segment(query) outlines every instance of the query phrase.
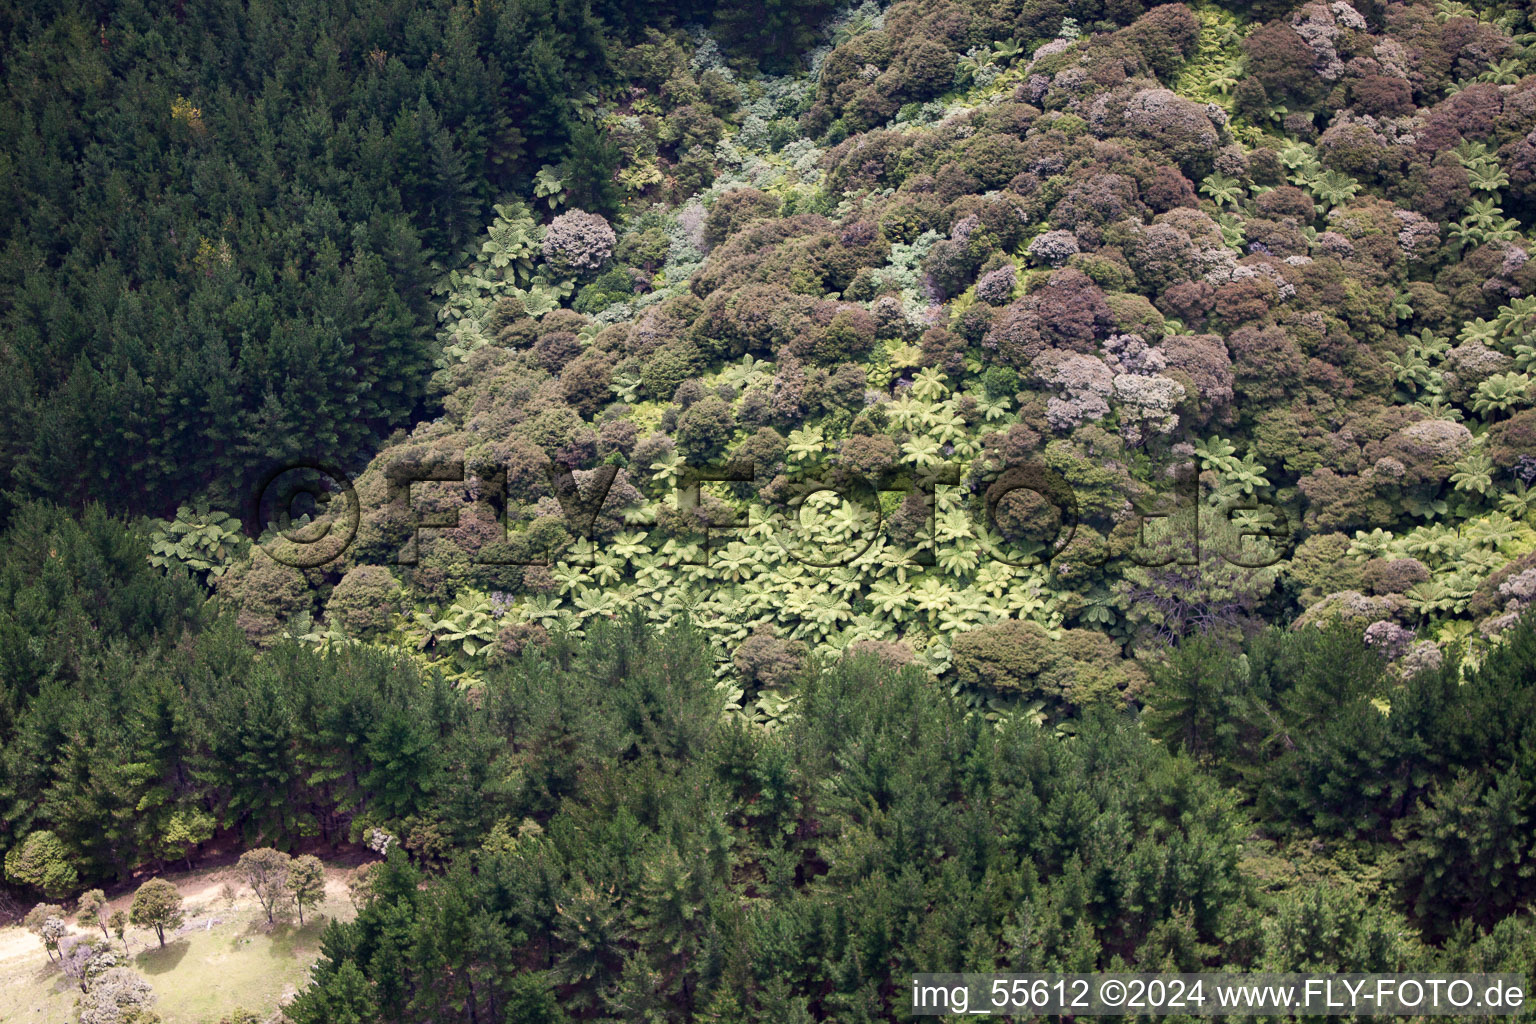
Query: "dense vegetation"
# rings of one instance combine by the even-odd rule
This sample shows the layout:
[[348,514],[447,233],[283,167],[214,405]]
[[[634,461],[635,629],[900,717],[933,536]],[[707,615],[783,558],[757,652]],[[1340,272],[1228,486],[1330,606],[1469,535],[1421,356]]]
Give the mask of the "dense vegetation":
[[[474,5],[217,1],[212,3],[25,4],[0,12],[6,55],[0,118],[0,490],[157,514],[204,490],[228,505],[272,462],[301,454],[353,461],[422,406],[433,355],[431,290],[503,194],[530,190],[536,172],[562,173],[573,200],[607,210],[614,157],[592,123],[599,102],[624,93],[624,41],[643,29],[712,15],[703,3],[593,4],[556,0],[498,0]],[[774,19],[760,19],[726,37],[753,48],[793,46]],[[778,18],[799,22],[817,3],[784,4]]]
[[[1536,860],[1536,383],[1536,26],[1521,4],[1415,0],[1214,5],[1075,0],[630,5],[519,0],[453,5],[230,3],[148,10],[50,5],[7,14],[0,303],[0,846],[7,882],[30,899],[69,900],[232,844],[277,900],[300,843],[354,844],[377,852],[354,923],[334,926],[293,1021],[884,1020],[899,1016],[903,976],[917,970],[1505,968],[1536,974]],[[357,472],[313,513],[344,544],[310,560],[317,523],[281,530],[245,502],[269,467],[306,458]],[[179,911],[161,885],[140,916],[160,928]],[[56,946],[63,926],[46,903],[32,922]]]
[[[1167,642],[1201,632],[1233,639],[1263,623],[1348,617],[1407,674],[1462,641],[1471,661],[1536,593],[1536,397],[1531,382],[1536,275],[1521,226],[1536,213],[1536,52],[1522,11],[1412,3],[1347,8],[1310,4],[1263,22],[1215,8],[967,5],[860,7],[835,23],[840,46],[816,52],[813,77],[741,77],[712,48],[653,33],[631,53],[636,93],[603,120],[631,197],[617,223],[505,202],[441,307],[440,417],[393,436],[358,479],[358,536],[342,556],[316,570],[291,569],[261,550],[233,560],[219,583],[252,638],[350,636],[365,604],[369,640],[422,656],[464,683],[556,622],[579,625],[634,603],[662,624],[688,613],[718,641],[717,670],[753,693],[810,654],[886,645],[963,687],[968,700],[1068,724],[1088,705],[1133,703]],[[1008,488],[1006,469],[1033,464],[1072,492],[1077,521],[1070,536],[1046,501]],[[742,480],[707,485],[683,508],[688,468],[732,463]],[[842,479],[846,501],[810,485]]]
[[1205,964],[1278,969],[1403,970],[1429,966],[1527,970],[1536,963],[1536,933],[1521,912],[1536,895],[1525,826],[1536,814],[1529,759],[1536,722],[1536,617],[1528,617],[1464,679],[1453,662],[1400,682],[1381,655],[1346,626],[1265,631],[1240,654],[1191,641],[1159,670],[1141,719],[1101,710],[1069,738],[1020,718],[992,725],[919,669],[856,653],[784,683],[798,703],[769,729],[750,723],[715,681],[708,641],[685,624],[660,633],[633,614],[523,652],[467,692],[368,646],[281,643],[258,657],[228,616],[210,619],[190,582],[148,567],[146,540],[94,512],[84,522],[28,507],[5,539],[4,635],[8,686],[5,740],[6,824],[28,837],[6,858],[9,875],[55,897],[184,856],[216,832],[286,846],[306,836],[350,837],[388,854],[370,873],[359,919],[329,928],[316,984],[289,1011],[295,1021],[647,1019],[889,1020],[906,974],[935,965],[979,970],[1196,969]]

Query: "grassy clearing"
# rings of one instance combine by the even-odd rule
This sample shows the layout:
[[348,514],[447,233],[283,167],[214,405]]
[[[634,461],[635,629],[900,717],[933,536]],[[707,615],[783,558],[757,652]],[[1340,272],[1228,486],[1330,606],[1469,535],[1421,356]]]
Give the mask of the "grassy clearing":
[[[212,1024],[239,1007],[267,1016],[305,984],[326,920],[353,916],[345,885],[351,869],[327,864],[326,900],[306,913],[303,927],[293,918],[269,926],[249,890],[235,882],[230,867],[164,876],[182,891],[187,912],[185,925],[161,949],[151,931],[131,927],[127,937],[133,968],[149,981],[158,997],[154,1007],[167,1024]],[[0,1020],[20,1024],[62,1024],[73,1019],[79,991],[48,958],[37,938],[19,927],[0,928]],[[127,908],[131,892],[112,900],[112,909]],[[225,895],[226,882],[237,890],[232,901]]]

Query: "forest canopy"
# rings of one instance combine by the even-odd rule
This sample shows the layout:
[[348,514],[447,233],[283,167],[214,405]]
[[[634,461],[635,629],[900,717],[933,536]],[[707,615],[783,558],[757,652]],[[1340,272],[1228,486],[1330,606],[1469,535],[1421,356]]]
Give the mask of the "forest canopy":
[[[190,812],[253,846],[345,837],[388,854],[370,870],[358,919],[328,926],[315,981],[287,1011],[294,1021],[613,1017],[642,1005],[666,1019],[890,1019],[904,989],[892,980],[940,964],[959,970],[1193,970],[1220,965],[1260,970],[1528,970],[1536,948],[1523,824],[1535,814],[1526,759],[1536,718],[1536,616],[1527,615],[1476,670],[1449,662],[1402,682],[1379,652],[1345,625],[1266,630],[1239,651],[1191,640],[1160,668],[1139,717],[1098,709],[1069,737],[1021,717],[989,722],[915,666],[895,668],[876,651],[855,652],[780,684],[796,703],[772,722],[754,724],[716,681],[708,638],[685,624],[659,630],[634,613],[525,648],[470,693],[364,644],[317,648],[291,638],[258,656],[229,617],[200,616],[192,582],[147,566],[145,538],[94,512],[84,522],[32,506],[3,539],[7,566],[44,559],[42,578],[11,574],[0,591],[0,656],[8,667],[3,772],[9,879],[57,898],[183,857],[194,843],[172,824]],[[71,630],[77,664],[50,657]]]
[[[0,858],[6,890],[66,974],[64,906],[107,936],[106,892],[136,891],[128,924],[167,939],[184,913],[169,871],[232,850],[270,928],[324,896],[314,851],[363,857],[352,920],[328,922],[310,982],[283,1011],[291,1022],[906,1020],[904,978],[923,971],[1514,971],[1536,976],[1536,762],[1536,28],[1526,4],[1448,0],[1266,0],[1255,4],[1077,0],[617,4],[611,1],[58,3],[0,11]],[[143,1005],[148,984],[126,969],[86,1002]],[[289,515],[258,496],[308,495]]]
[[[0,14],[7,55],[0,104],[0,412],[0,490],[70,503],[98,500],[122,511],[163,514],[200,492],[229,504],[272,462],[304,455],[356,460],[390,430],[431,407],[426,388],[435,355],[433,287],[460,259],[497,197],[528,191],[543,167],[568,179],[573,198],[606,209],[614,166],[611,149],[592,125],[602,104],[625,91],[627,41],[681,19],[709,22],[712,5],[693,3],[632,5],[544,0],[500,0],[476,5],[217,1],[209,4],[25,4]],[[726,40],[790,53],[818,4],[777,4],[771,19],[723,18]]]

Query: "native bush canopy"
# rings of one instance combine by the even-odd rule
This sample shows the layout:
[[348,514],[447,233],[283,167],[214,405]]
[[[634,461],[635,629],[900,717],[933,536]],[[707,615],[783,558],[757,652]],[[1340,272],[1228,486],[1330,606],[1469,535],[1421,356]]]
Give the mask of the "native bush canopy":
[[[366,570],[393,592],[367,625],[372,642],[417,654],[468,687],[498,658],[559,625],[577,630],[633,604],[659,624],[689,617],[716,640],[716,671],[752,698],[786,666],[875,643],[958,684],[972,706],[1073,720],[1092,704],[1133,705],[1166,644],[1194,634],[1237,638],[1268,622],[1349,620],[1407,675],[1463,641],[1472,665],[1536,593],[1534,298],[1528,248],[1536,103],[1529,24],[1522,11],[1415,3],[1363,8],[1309,4],[1270,17],[1177,5],[1007,11],[898,4],[845,11],[804,75],[745,74],[713,43],[654,31],[628,53],[636,91],[598,122],[617,152],[621,212],[571,209],[543,225],[539,198],[500,204],[470,263],[450,274],[432,386],[442,414],[390,439],[359,476],[357,540],[308,584],[258,550],[217,579],[254,641],[347,632],[348,605],[325,606],[325,588]],[[992,638],[1029,636],[1048,633],[1033,653],[998,657]],[[1071,507],[1008,476],[1023,465],[1070,496]],[[693,486],[706,465],[734,478]]]

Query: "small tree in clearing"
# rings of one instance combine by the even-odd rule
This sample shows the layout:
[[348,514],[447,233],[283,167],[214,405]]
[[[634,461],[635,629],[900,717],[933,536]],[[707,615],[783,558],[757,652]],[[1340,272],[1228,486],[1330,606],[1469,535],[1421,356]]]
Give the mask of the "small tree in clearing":
[[303,925],[303,913],[306,905],[317,905],[324,897],[325,878],[323,866],[319,859],[312,855],[303,855],[293,860],[287,882],[287,886],[298,909],[299,923]]
[[90,984],[90,992],[79,1001],[79,1021],[83,1024],[120,1024],[131,1021],[154,1021],[160,1019],[148,1006],[154,999],[152,988],[144,979],[128,968],[119,966],[106,970]]
[[53,904],[40,903],[27,913],[23,922],[25,927],[40,938],[51,962],[54,958],[53,953],[58,947],[59,941],[67,930],[63,921],[63,908]]
[[112,933],[124,946],[125,954],[127,951],[127,945],[125,939],[126,928],[129,922],[127,914],[122,910],[117,910],[112,912],[108,923]]
[[162,879],[151,879],[143,884],[136,892],[130,908],[129,920],[135,925],[152,928],[156,933],[162,948],[165,944],[165,929],[178,927],[183,918],[182,896],[173,884]]
[[236,865],[237,872],[252,888],[259,902],[265,911],[269,924],[273,923],[276,908],[291,895],[288,885],[292,866],[292,858],[287,854],[272,848],[259,848],[243,853]]
[[91,938],[78,938],[66,937],[61,943],[60,963],[65,977],[77,984],[83,994],[88,991],[87,964],[97,952]]
[[[67,925],[62,918],[51,917],[42,923],[40,931],[40,936],[51,961],[55,950],[59,950],[68,933]],[[64,954],[60,953],[60,961]]]
[[107,909],[108,902],[102,889],[91,889],[81,895],[77,903],[76,922],[82,928],[100,927],[105,938],[109,938]]

